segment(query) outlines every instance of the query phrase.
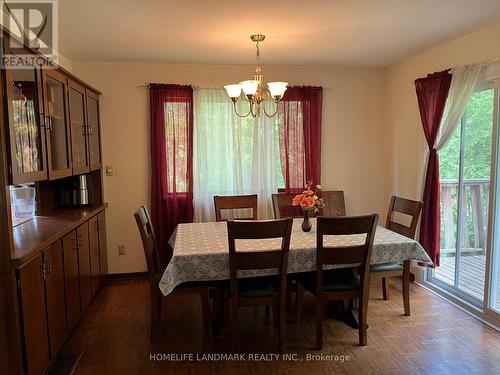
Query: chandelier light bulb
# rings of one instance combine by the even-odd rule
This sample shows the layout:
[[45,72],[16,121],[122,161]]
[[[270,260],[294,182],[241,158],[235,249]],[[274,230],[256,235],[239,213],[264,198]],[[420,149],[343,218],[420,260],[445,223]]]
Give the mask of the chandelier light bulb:
[[280,100],[283,96],[287,88],[288,83],[286,82],[269,82],[267,85],[271,96],[276,100]]
[[223,87],[225,88],[227,93],[230,98],[235,99],[239,98],[239,97],[241,93],[241,86],[238,84],[230,84]]
[[239,83],[239,84],[245,95],[255,95],[257,91],[258,85],[259,82],[256,80],[247,80]]

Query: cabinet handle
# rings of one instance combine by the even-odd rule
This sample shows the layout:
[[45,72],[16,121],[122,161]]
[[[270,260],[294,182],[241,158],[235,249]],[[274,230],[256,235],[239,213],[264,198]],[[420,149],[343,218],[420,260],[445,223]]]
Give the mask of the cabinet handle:
[[46,125],[45,125],[47,130],[51,131],[53,130],[52,125],[52,120],[50,116],[46,116]]
[[93,127],[91,126],[89,126],[89,136],[92,136],[93,132]]
[[40,265],[40,274],[41,280],[45,280],[46,278],[46,267],[44,262],[41,262]]
[[47,269],[46,274],[51,274],[52,272],[52,262],[50,258],[46,263],[47,263]]

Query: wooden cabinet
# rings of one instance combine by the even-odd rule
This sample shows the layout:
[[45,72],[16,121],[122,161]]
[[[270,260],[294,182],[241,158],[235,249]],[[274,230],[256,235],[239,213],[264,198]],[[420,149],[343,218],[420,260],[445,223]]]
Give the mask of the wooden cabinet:
[[62,345],[67,334],[64,277],[63,249],[61,239],[52,245],[43,252],[46,273],[45,280],[46,297],[48,326],[50,350],[51,356],[55,355]]
[[16,184],[46,180],[52,180],[97,170],[102,167],[101,158],[100,123],[99,95],[58,69],[35,69],[3,69],[6,86],[9,129],[10,183]]
[[35,375],[42,374],[49,361],[50,356],[46,307],[46,297],[44,280],[45,276],[45,265],[43,259],[43,254],[41,252],[32,259],[17,269],[17,275],[19,291],[20,309],[22,320],[22,330],[24,338],[24,346],[26,369],[30,375]]
[[101,277],[100,267],[99,244],[99,227],[98,218],[99,217],[95,216],[89,220],[89,239],[90,255],[91,275],[91,279],[92,295],[94,295],[98,289],[100,285]]
[[102,167],[101,159],[100,120],[99,99],[99,95],[88,89],[86,90],[87,125],[88,129],[88,158],[91,170],[96,170]]
[[101,284],[105,276],[108,272],[107,251],[106,223],[105,212],[103,211],[98,214],[99,239],[99,248],[100,264]]
[[[2,69],[4,76],[8,117],[9,141],[9,160],[10,164],[9,175],[11,184],[19,184],[47,179],[47,168],[44,118],[42,114],[43,107],[42,100],[42,79],[40,70],[34,69]],[[8,49],[6,44],[6,52],[11,53]]]
[[56,179],[72,175],[72,169],[70,135],[68,123],[67,79],[63,73],[57,70],[49,69],[43,69],[44,108],[45,122],[47,134],[47,152],[48,174],[49,179]]
[[79,320],[81,311],[80,302],[79,272],[78,265],[78,255],[79,249],[77,245],[77,236],[76,229],[62,238],[64,256],[64,282],[65,290],[66,312],[68,332],[71,332],[75,327]]
[[21,328],[26,373],[30,375],[43,374],[51,359],[55,357],[69,334],[75,327],[101,284],[103,274],[107,272],[106,251],[105,220],[104,211],[100,211],[60,239],[27,260],[15,269],[18,293]]
[[85,87],[70,79],[68,81],[68,92],[69,114],[71,134],[72,158],[72,162],[73,174],[79,174],[90,172],[90,165],[88,155],[88,137],[89,129],[87,125],[86,106],[85,107],[86,98]]
[[79,267],[79,277],[80,299],[80,311],[83,313],[87,307],[91,300],[92,296],[91,266],[90,262],[89,229],[88,222],[86,222],[76,229],[77,239]]

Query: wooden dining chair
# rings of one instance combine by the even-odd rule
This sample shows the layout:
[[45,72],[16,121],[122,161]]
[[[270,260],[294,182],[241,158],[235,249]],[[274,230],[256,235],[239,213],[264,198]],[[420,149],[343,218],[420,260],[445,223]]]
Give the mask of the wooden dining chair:
[[[151,328],[150,337],[153,342],[156,334],[160,329],[160,325],[162,310],[163,295],[160,290],[158,285],[163,273],[160,266],[158,251],[156,240],[149,213],[145,205],[138,208],[134,215],[140,233],[146,259],[150,284],[151,296]],[[176,287],[173,293],[195,293],[200,295],[203,314],[205,335],[208,339],[211,335],[211,323],[209,293],[209,287],[203,284],[190,283]]]
[[[233,341],[233,349],[239,352],[239,335],[238,322],[239,308],[243,306],[273,306],[274,320],[278,327],[279,352],[284,352],[286,345],[285,323],[286,317],[286,294],[288,262],[288,258],[293,220],[289,218],[288,219],[253,221],[227,221],[229,251],[230,273],[231,322]],[[236,240],[252,240],[281,238],[281,249],[271,251],[237,251],[236,246]],[[278,269],[278,275],[273,276],[238,278],[238,270],[247,270],[271,269]]]
[[[378,214],[353,217],[335,217],[331,218],[317,217],[317,234],[316,271],[303,275],[298,279],[297,308],[298,314],[302,307],[302,297],[305,288],[316,297],[316,344],[319,351],[323,346],[323,319],[325,302],[333,300],[351,300],[358,299],[359,337],[359,343],[363,346],[367,344],[367,311],[369,295],[370,275],[370,263],[374,238],[378,220]],[[334,247],[324,246],[324,236],[339,235],[354,235],[362,234],[366,235],[364,242],[358,245],[350,245]],[[353,268],[344,268],[329,270],[323,268],[330,265],[338,266],[360,264],[357,274]]]
[[[410,238],[414,239],[418,221],[422,207],[422,202],[407,199],[395,196],[392,196],[391,199],[386,222],[386,228],[393,231]],[[389,281],[391,277],[395,277],[402,276],[402,288],[404,307],[404,314],[410,317],[410,298],[409,294],[410,274],[410,270],[411,260],[405,260],[402,265],[398,262],[375,264],[371,266],[372,277],[382,280],[383,300],[389,300]],[[404,215],[408,217],[409,224],[401,223]],[[401,221],[396,221],[398,219]]]
[[290,217],[303,217],[303,213],[301,208],[296,206],[292,206],[292,201],[296,194],[280,193],[272,194],[272,199],[274,215],[275,219]]
[[[325,203],[325,207],[319,211],[319,212],[316,216],[326,216],[328,217],[345,216],[346,214],[344,195],[343,191],[320,191]],[[292,201],[296,194],[280,193],[272,195],[273,207],[274,215],[276,219],[286,217],[303,217],[303,213],[300,207],[295,207],[292,205]]]
[[222,210],[248,209],[252,209],[252,216],[245,218],[236,218],[239,220],[257,220],[257,205],[258,201],[257,194],[251,195],[225,196],[214,196],[214,202],[216,218],[216,222],[223,221],[227,221],[222,219]]
[[322,210],[321,208],[317,216],[335,217],[342,216],[346,216],[344,193],[343,191],[321,191],[321,194],[324,200],[325,206]]

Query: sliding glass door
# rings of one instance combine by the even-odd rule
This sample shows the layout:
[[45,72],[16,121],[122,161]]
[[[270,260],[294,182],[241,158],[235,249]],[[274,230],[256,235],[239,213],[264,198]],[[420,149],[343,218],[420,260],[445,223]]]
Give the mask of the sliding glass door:
[[496,177],[500,176],[497,165],[498,144],[496,127],[498,114],[498,82],[491,82],[478,87],[470,98],[460,124],[455,130],[447,145],[440,151],[441,203],[441,266],[428,270],[428,281],[461,299],[485,311],[491,307],[500,312],[500,272],[499,268],[500,254],[500,184],[496,184]]

